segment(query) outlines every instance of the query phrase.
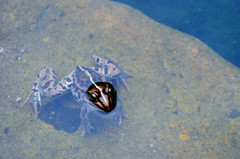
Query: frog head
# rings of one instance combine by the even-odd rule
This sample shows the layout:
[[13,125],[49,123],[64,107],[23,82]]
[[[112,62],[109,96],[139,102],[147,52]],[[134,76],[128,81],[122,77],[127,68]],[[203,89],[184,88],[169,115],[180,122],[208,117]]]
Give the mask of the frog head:
[[115,89],[111,83],[107,82],[97,82],[93,84],[88,88],[87,93],[89,97],[89,101],[93,103],[97,108],[106,112],[110,112],[116,107],[117,99],[117,93]]

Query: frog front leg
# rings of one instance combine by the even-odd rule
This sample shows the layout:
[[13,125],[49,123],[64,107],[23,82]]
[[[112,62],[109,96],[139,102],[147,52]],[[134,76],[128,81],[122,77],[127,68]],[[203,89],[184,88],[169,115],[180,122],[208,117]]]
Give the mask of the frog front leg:
[[115,120],[118,120],[118,125],[121,125],[123,119],[128,119],[128,118],[124,113],[122,104],[120,99],[117,97],[117,104],[114,110],[113,109],[114,113],[114,116]]
[[83,130],[82,136],[84,136],[86,134],[91,135],[91,129],[95,129],[94,128],[90,123],[89,119],[88,118],[88,114],[92,111],[97,111],[96,115],[99,117],[106,118],[110,118],[114,117],[115,120],[118,120],[118,125],[121,125],[122,120],[126,118],[128,119],[128,117],[124,114],[122,105],[119,99],[118,102],[118,103],[114,110],[111,112],[107,112],[107,113],[100,110],[93,105],[93,104],[86,101],[85,101],[81,110],[80,116],[82,124]]
[[81,106],[81,110],[80,115],[81,122],[83,129],[82,137],[83,136],[86,134],[91,135],[91,129],[94,129],[93,126],[92,127],[88,118],[88,115],[91,111],[98,110],[95,106],[94,104],[90,103],[87,94],[83,90],[79,88],[75,85],[73,83],[71,90],[73,97]]
[[88,118],[88,114],[93,111],[95,111],[95,115],[103,119],[114,119],[118,121],[118,125],[121,125],[123,119],[128,119],[128,117],[124,114],[122,105],[120,99],[118,98],[117,104],[115,108],[112,112],[105,112],[101,110],[96,107],[91,103],[88,101],[83,102],[83,106],[81,110],[80,116],[82,124],[83,130],[82,136],[84,136],[86,134],[91,135],[91,130],[95,128],[90,124],[90,122]]
[[88,115],[91,111],[95,111],[95,115],[96,115],[101,118],[109,119],[109,118],[113,119],[118,120],[118,125],[121,125],[123,119],[128,118],[125,114],[124,114],[122,105],[120,100],[118,97],[118,101],[117,104],[115,108],[112,112],[105,112],[97,108],[91,103],[90,103],[87,101],[83,102],[83,106],[81,110],[80,116],[82,124],[83,130],[82,136],[84,136],[86,134],[91,135],[91,130],[95,128],[90,124],[89,118],[88,120]]
[[89,119],[88,118],[88,114],[92,111],[97,110],[99,110],[95,108],[92,104],[93,103],[90,103],[86,101],[86,103],[85,101],[81,110],[80,116],[83,129],[82,137],[83,136],[87,135],[85,134],[91,135],[91,129],[95,129],[94,128],[90,123]]
[[125,114],[123,110],[123,107],[121,102],[119,98],[117,98],[117,104],[115,108],[110,112],[105,112],[101,110],[97,109],[99,110],[95,112],[95,115],[100,118],[105,119],[114,119],[118,121],[118,125],[121,125],[123,119],[128,119],[128,118]]
[[35,114],[36,119],[37,119],[38,113],[38,107],[42,105],[42,98],[45,97],[50,97],[57,96],[61,95],[65,93],[70,89],[72,81],[72,73],[64,78],[56,85],[56,74],[52,67],[48,67],[47,66],[43,68],[37,76],[36,80],[33,82],[31,91],[27,98],[23,104],[23,105],[27,103],[28,102],[32,104],[34,108]]

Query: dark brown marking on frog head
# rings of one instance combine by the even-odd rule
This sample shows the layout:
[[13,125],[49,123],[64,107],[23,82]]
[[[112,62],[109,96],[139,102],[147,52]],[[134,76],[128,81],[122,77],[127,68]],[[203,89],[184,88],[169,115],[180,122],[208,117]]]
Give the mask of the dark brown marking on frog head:
[[87,93],[89,97],[89,100],[100,109],[106,112],[110,112],[116,107],[117,101],[117,93],[115,89],[111,83],[107,82],[97,82],[93,84],[88,88]]

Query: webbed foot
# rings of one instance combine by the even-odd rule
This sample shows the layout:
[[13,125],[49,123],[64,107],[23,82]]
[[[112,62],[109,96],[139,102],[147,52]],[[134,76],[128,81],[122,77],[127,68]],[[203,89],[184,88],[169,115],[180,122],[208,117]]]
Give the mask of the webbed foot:
[[94,128],[88,121],[87,123],[83,123],[83,131],[82,136],[86,136],[87,135],[91,136],[91,130],[95,129]]
[[115,120],[119,121],[118,122],[118,125],[121,125],[123,119],[128,119],[128,117],[124,114],[122,104],[119,98],[118,97],[117,105],[115,109],[115,115],[114,116]]
[[127,116],[122,112],[124,111],[120,112],[116,112],[115,117],[114,115],[114,119],[118,121],[118,125],[120,126],[122,122],[123,119],[129,119],[128,116]]
[[34,90],[31,91],[27,98],[22,105],[24,105],[28,102],[31,103],[34,109],[35,115],[36,120],[38,116],[38,106],[41,106],[42,104],[42,100],[43,92],[41,88],[40,89]]
[[129,78],[133,78],[133,76],[129,74],[125,71],[122,71],[119,77],[119,81],[121,81],[121,83],[122,83],[129,93],[131,93],[131,91],[128,86],[127,83],[126,79]]

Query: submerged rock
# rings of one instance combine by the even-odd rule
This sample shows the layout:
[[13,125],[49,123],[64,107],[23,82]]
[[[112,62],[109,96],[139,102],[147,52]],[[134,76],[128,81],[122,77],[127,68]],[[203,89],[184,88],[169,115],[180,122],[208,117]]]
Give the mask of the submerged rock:
[[[0,7],[7,16],[1,16],[0,18],[4,23],[0,31],[4,38],[1,41],[1,46],[10,50],[24,46],[29,46],[34,49],[20,57],[27,62],[13,64],[8,60],[13,60],[19,53],[12,51],[10,56],[1,62],[0,69],[3,76],[2,80],[9,83],[0,82],[1,91],[0,102],[5,107],[0,107],[1,129],[11,121],[17,121],[12,123],[11,128],[19,131],[11,131],[16,143],[12,145],[6,140],[1,140],[1,145],[6,145],[6,148],[1,148],[1,158],[16,158],[18,154],[23,154],[34,159],[34,154],[41,152],[44,158],[69,158],[68,154],[72,155],[71,147],[80,147],[77,156],[93,158],[143,158],[194,158],[239,158],[239,132],[234,138],[233,134],[240,131],[238,119],[230,120],[225,116],[234,109],[238,110],[240,103],[240,70],[220,57],[213,50],[197,39],[151,20],[140,12],[125,5],[106,0],[58,1],[35,2],[34,6],[30,0],[23,1],[10,1]],[[81,128],[73,134],[64,134],[49,127],[43,122],[31,122],[26,120],[26,116],[33,113],[27,104],[23,109],[16,109],[5,96],[17,97],[19,93],[25,98],[31,87],[32,80],[36,77],[38,71],[44,66],[51,65],[58,73],[57,78],[60,79],[74,69],[76,65],[93,66],[90,56],[94,52],[111,58],[134,77],[128,84],[133,93],[129,94],[120,87],[119,96],[122,100],[123,107],[129,119],[124,121],[121,127],[112,127],[111,133],[107,133],[106,139],[102,133],[88,140],[81,138]],[[62,11],[66,14],[54,22],[51,19]],[[31,30],[31,23],[39,23],[37,30]],[[36,136],[35,146],[28,142],[32,136]],[[48,115],[53,116],[58,113],[52,109]],[[154,154],[149,147],[149,143],[154,144]],[[24,22],[24,16],[31,18]],[[64,152],[56,151],[56,147]],[[29,152],[24,152],[27,146]],[[182,134],[188,136],[183,139]]]

